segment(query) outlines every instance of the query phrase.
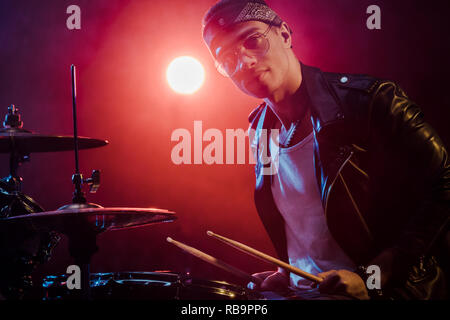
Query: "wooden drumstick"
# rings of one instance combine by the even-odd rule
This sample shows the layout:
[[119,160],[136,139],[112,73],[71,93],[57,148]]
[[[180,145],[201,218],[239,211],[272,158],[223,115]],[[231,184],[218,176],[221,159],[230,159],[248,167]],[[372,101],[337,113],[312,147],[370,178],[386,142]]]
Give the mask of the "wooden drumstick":
[[286,269],[286,270],[316,283],[320,283],[323,279],[312,274],[306,272],[268,255],[250,247],[239,242],[235,241],[214,233],[210,231],[207,231],[207,235],[215,238],[246,253],[254,256],[265,261]]
[[225,270],[239,277],[244,278],[248,281],[258,284],[262,284],[262,280],[251,275],[226,263],[207,254],[199,250],[180,242],[173,239],[167,236],[166,241],[173,244],[185,251],[197,257],[198,258],[216,266]]

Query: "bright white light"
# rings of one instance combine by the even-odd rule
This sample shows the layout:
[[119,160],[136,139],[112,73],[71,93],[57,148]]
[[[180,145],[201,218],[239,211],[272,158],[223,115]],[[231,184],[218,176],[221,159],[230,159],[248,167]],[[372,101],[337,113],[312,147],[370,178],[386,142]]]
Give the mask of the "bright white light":
[[169,65],[166,72],[167,80],[171,88],[176,92],[182,94],[191,94],[198,90],[202,85],[204,81],[204,69],[198,60],[188,56],[182,56],[173,60]]

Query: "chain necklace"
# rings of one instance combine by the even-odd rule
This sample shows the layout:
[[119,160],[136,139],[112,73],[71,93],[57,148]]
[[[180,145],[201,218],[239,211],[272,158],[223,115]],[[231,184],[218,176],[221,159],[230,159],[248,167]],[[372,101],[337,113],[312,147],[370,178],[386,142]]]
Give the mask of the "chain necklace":
[[287,133],[286,132],[286,137],[285,137],[283,142],[280,142],[280,145],[286,148],[289,146],[292,139],[294,135],[300,121],[301,120],[296,120],[291,126]]

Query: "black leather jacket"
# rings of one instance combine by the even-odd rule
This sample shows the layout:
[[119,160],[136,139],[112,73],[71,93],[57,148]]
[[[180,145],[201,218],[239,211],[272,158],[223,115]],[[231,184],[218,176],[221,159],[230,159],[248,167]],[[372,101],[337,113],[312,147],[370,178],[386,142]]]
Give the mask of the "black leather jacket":
[[[450,173],[447,151],[435,131],[424,121],[422,112],[395,83],[363,75],[327,73],[302,64],[303,83],[308,90],[314,134],[314,161],[316,177],[329,230],[341,247],[357,265],[378,264],[390,282],[393,278],[402,281],[411,265],[420,256],[428,252],[437,235],[448,222],[450,195]],[[255,167],[256,178],[255,201],[257,210],[281,260],[288,261],[284,223],[283,219],[274,202],[271,190],[271,181],[273,176],[262,173],[265,166],[259,155]],[[267,104],[262,104],[249,115],[250,127],[256,130],[255,142],[259,139],[260,129],[272,129],[277,120],[275,115]],[[261,156],[261,147],[257,152]]]

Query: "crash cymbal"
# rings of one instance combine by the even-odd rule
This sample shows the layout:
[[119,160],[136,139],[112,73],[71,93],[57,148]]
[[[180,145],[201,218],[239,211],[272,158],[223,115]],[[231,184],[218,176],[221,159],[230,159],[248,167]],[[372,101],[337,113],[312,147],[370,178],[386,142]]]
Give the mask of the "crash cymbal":
[[175,213],[164,209],[150,208],[135,208],[113,207],[108,208],[98,207],[92,208],[74,208],[28,214],[26,215],[16,216],[0,219],[0,226],[6,226],[10,223],[15,224],[23,224],[28,226],[32,226],[35,230],[45,232],[50,231],[54,231],[66,234],[73,232],[81,232],[80,225],[87,226],[93,231],[97,233],[109,230],[129,228],[150,225],[165,222],[171,222],[176,220]]
[[[32,132],[19,128],[0,128],[0,153],[5,153],[18,152],[24,154],[39,152],[44,152],[67,151],[74,150],[74,136],[49,135],[45,135]],[[84,149],[95,148],[104,146],[108,144],[108,140],[103,140],[84,137],[78,137],[78,149]]]

